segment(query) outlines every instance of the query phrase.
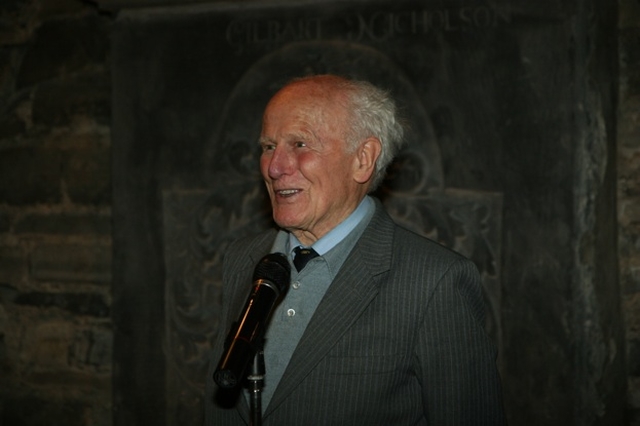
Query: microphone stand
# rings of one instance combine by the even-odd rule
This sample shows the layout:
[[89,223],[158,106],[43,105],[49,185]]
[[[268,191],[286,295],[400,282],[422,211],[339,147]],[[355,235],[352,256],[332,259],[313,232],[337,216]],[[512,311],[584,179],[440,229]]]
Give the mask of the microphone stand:
[[247,387],[249,391],[251,421],[250,422],[250,426],[262,426],[262,390],[264,386],[265,369],[264,358],[264,354],[262,348],[256,352],[256,354],[253,360],[250,374],[247,377],[248,383]]

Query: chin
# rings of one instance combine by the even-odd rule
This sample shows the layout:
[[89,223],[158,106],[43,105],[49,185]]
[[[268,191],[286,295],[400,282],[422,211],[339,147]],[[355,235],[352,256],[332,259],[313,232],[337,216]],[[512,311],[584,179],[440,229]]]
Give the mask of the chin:
[[295,206],[284,206],[280,205],[273,209],[273,216],[274,220],[279,226],[284,227],[294,226],[297,224],[299,224],[301,219],[300,208]]

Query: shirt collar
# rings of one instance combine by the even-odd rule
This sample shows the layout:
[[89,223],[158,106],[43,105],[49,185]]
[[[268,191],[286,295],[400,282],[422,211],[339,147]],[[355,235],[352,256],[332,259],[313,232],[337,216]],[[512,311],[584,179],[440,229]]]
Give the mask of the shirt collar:
[[[367,215],[367,214],[375,209],[375,203],[371,197],[365,196],[358,206],[347,218],[318,240],[312,246],[321,257],[343,240]],[[302,245],[296,237],[291,233],[289,233],[288,245],[287,249],[290,255],[295,247]]]

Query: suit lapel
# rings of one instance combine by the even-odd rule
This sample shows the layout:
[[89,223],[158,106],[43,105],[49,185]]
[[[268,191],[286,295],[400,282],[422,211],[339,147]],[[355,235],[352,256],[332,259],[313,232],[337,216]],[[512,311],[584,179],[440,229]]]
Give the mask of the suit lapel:
[[272,231],[261,234],[261,235],[243,249],[243,255],[233,260],[228,269],[230,274],[228,279],[229,283],[225,284],[226,288],[229,289],[228,302],[228,307],[226,319],[226,324],[229,325],[238,319],[240,312],[244,305],[252,287],[252,278],[255,266],[263,257],[269,253],[276,233]]
[[389,270],[391,259],[391,251],[394,224],[377,201],[375,214],[358,242],[343,265],[318,307],[293,354],[289,364],[267,409],[266,416],[280,404],[326,355],[336,342],[351,326],[377,294],[383,273]]

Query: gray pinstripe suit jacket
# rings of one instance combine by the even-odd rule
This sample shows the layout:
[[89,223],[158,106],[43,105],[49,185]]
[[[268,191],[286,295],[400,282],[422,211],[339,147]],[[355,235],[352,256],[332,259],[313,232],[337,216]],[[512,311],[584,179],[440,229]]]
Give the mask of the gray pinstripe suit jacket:
[[[396,225],[378,202],[374,216],[325,295],[299,343],[263,417],[264,426],[311,425],[500,425],[504,423],[499,379],[495,362],[496,349],[483,330],[484,308],[478,273],[473,264],[458,254]],[[249,293],[253,267],[271,248],[276,231],[269,231],[254,238],[237,242],[229,248],[224,267],[223,326],[227,329],[237,318]],[[217,389],[211,375],[221,355],[223,332],[211,356],[211,367],[206,379],[205,420],[207,426],[245,425],[249,423],[249,409],[245,397],[235,398]]]

